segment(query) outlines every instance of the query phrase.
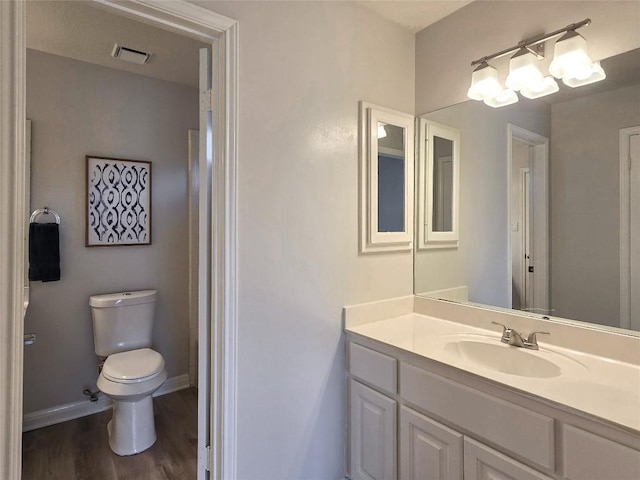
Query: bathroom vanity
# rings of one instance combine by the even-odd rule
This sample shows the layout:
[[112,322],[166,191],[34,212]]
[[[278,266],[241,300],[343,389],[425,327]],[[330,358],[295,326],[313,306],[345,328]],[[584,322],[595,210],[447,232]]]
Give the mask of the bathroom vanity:
[[[349,415],[347,476],[352,479],[411,479],[446,480],[515,479],[634,480],[640,478],[640,337],[586,326],[531,318],[433,299],[405,297],[345,308]],[[539,337],[539,351],[520,348],[501,343],[501,329],[490,322],[497,321],[525,334],[540,329],[551,334]]]

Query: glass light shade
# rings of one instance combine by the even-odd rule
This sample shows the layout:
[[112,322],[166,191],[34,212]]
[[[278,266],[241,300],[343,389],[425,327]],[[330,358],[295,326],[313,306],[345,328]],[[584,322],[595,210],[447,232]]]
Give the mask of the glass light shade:
[[385,124],[379,122],[377,128],[377,137],[378,139],[383,138],[387,136],[387,133],[385,128]]
[[591,69],[588,76],[581,78],[567,78],[563,79],[563,83],[564,83],[568,86],[573,88],[597,82],[605,79],[606,75],[604,71],[601,66],[599,61],[597,61],[592,63]]
[[505,89],[496,95],[496,96],[484,99],[485,104],[494,108],[497,108],[513,104],[518,102],[518,97],[515,91],[509,89]]
[[555,79],[551,76],[547,76],[540,81],[536,83],[531,83],[526,87],[522,89],[520,93],[526,98],[533,99],[545,96],[559,91],[559,87]]
[[542,73],[536,65],[537,59],[535,55],[529,51],[523,48],[518,51],[510,60],[509,65],[509,74],[506,80],[506,87],[517,92],[532,85],[536,85],[543,81],[544,77]]
[[502,88],[498,80],[498,73],[496,69],[485,62],[472,72],[472,81],[467,93],[468,97],[475,100],[482,100],[499,94]]
[[563,79],[570,78],[587,78],[590,74],[593,63],[587,52],[587,48],[586,39],[574,31],[569,31],[555,43],[554,58],[549,67],[549,71],[554,77]]

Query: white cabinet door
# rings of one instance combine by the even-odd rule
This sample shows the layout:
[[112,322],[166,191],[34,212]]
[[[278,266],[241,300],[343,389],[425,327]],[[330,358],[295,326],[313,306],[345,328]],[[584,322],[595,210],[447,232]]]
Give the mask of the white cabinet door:
[[400,413],[400,479],[405,480],[463,480],[463,435],[431,419],[403,406]]
[[356,480],[396,480],[396,401],[365,386],[351,379],[350,388],[350,417],[351,439],[350,449],[351,457],[351,479]]
[[464,476],[465,480],[552,480],[552,478],[536,471],[490,448],[467,437],[464,438]]

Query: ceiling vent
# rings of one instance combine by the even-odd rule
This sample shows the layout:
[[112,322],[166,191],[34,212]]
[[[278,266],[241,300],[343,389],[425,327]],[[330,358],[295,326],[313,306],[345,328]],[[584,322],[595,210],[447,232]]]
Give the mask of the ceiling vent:
[[142,65],[147,63],[153,53],[149,53],[114,44],[113,50],[111,54],[114,58]]

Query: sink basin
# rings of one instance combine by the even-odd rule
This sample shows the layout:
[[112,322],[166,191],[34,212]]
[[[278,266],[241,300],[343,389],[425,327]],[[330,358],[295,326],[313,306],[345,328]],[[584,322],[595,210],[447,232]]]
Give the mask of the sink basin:
[[457,340],[447,342],[444,346],[444,350],[447,355],[454,356],[459,360],[487,369],[502,373],[526,377],[546,378],[557,377],[562,373],[562,368],[555,362],[544,357],[546,352],[534,351],[514,347],[500,343],[492,343],[475,340]]

